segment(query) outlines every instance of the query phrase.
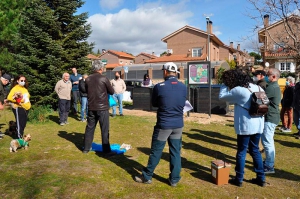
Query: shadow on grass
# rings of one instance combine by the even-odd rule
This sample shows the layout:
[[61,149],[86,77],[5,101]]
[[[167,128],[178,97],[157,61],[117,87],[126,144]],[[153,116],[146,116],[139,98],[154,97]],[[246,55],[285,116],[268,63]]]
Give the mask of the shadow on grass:
[[58,124],[59,124],[59,117],[58,116],[50,115],[48,116],[49,120],[50,120]]
[[[208,143],[215,144],[222,146],[228,147],[231,148],[236,149],[236,145],[228,142],[222,141],[225,140],[231,140],[237,142],[235,141],[237,140],[227,136],[225,136],[219,133],[208,131],[206,131],[195,129],[190,130],[193,131],[199,132],[199,134],[183,132],[183,134],[187,135],[188,137],[196,140],[200,140]],[[220,139],[215,139],[218,138]]]
[[[115,164],[127,172],[132,178],[135,182],[134,177],[137,176],[141,175],[141,172],[144,167],[143,165],[142,165],[138,162],[132,159],[132,158],[133,157],[122,154],[117,155],[109,157],[105,156],[104,154],[100,152],[96,152],[96,156],[97,155],[100,157],[108,160]],[[154,178],[159,181],[168,184],[168,181],[162,177],[158,175],[154,174],[153,177]]]
[[276,139],[273,141],[277,142],[282,145],[287,147],[296,148],[300,148],[300,143],[288,142],[289,141],[278,140]]
[[[211,182],[211,178],[210,171],[212,171],[208,168],[195,163],[190,161],[183,157],[181,157],[182,165],[182,169],[188,172],[187,170],[191,170],[193,172],[189,172],[190,174],[196,178],[198,178],[205,181]],[[151,150],[151,149],[143,147],[138,147],[137,149],[147,155],[149,155]],[[163,152],[161,158],[162,159],[168,162],[169,162],[169,153]],[[160,181],[168,184],[168,179],[165,179],[160,177],[161,179]],[[157,178],[157,177],[158,176],[154,177]]]
[[69,141],[75,145],[81,152],[83,148],[83,146],[84,134],[75,132],[69,133],[65,131],[60,131],[58,132],[58,136],[59,136]]

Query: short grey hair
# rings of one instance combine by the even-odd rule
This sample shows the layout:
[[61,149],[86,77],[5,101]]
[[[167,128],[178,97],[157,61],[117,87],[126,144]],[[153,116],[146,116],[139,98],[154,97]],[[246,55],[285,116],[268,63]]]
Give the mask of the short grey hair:
[[272,75],[275,75],[277,80],[279,79],[281,74],[279,70],[276,68],[270,68],[269,71]]
[[99,60],[95,60],[94,62],[93,60],[92,67],[92,71],[95,72],[96,72],[104,68],[104,66],[103,62],[102,62]]
[[295,78],[291,77],[293,76],[289,76],[288,75],[287,80],[294,84],[295,82]]
[[62,77],[63,79],[65,75],[69,75],[69,73],[65,72],[66,73],[63,73]]

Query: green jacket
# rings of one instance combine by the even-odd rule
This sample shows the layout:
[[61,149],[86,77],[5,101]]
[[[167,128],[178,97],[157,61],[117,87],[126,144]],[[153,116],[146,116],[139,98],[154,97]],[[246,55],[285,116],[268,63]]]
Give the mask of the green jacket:
[[21,139],[17,139],[17,140],[21,147],[23,147],[28,146],[28,142],[24,141],[26,140]]
[[265,122],[269,122],[273,123],[277,125],[280,121],[280,115],[279,106],[281,99],[281,93],[280,88],[277,81],[275,82],[269,82],[265,90],[266,94],[270,101],[268,112],[265,116]]

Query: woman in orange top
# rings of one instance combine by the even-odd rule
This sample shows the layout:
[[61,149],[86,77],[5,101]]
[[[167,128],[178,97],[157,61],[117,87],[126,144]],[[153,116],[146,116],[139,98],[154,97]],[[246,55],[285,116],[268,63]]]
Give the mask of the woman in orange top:
[[7,100],[11,102],[12,106],[12,110],[15,116],[17,125],[18,138],[22,138],[23,136],[25,127],[27,122],[29,109],[31,108],[30,97],[30,95],[27,89],[28,87],[28,83],[24,75],[20,75],[14,79],[10,92],[8,95]]

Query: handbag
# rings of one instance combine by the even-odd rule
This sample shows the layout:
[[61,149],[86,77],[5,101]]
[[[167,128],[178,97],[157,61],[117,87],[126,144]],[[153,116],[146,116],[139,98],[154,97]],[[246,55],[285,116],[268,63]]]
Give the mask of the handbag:
[[117,103],[112,95],[108,95],[109,108],[110,107],[112,107],[117,105]]

